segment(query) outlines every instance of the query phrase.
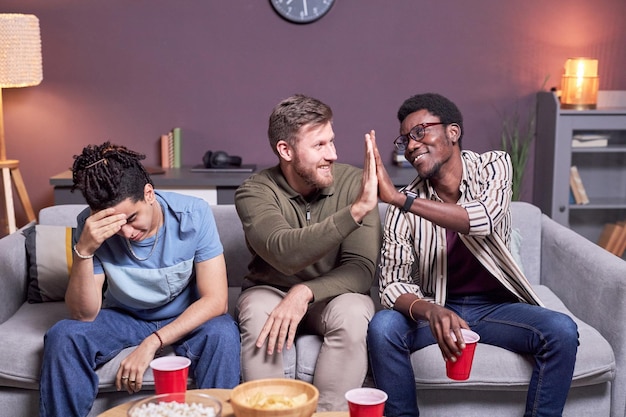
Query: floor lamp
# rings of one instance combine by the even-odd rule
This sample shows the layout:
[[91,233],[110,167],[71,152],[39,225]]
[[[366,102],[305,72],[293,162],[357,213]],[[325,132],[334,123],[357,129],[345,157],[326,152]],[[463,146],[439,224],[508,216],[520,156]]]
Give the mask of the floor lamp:
[[29,221],[36,220],[19,168],[19,161],[7,159],[5,141],[5,135],[2,102],[2,88],[24,87],[38,85],[42,80],[42,60],[39,21],[35,15],[13,14],[0,14],[0,168],[2,172],[2,177],[8,232],[12,233],[17,230],[15,218],[15,211],[13,199],[13,184]]

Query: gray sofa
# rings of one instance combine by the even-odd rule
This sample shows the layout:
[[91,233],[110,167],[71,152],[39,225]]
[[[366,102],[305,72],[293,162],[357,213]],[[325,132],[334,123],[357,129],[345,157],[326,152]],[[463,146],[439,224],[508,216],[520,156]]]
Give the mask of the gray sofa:
[[[521,232],[522,240],[519,253],[524,271],[548,306],[571,314],[579,325],[581,344],[578,354],[573,385],[565,410],[565,416],[624,416],[626,396],[626,341],[623,324],[626,318],[626,263],[545,216],[535,206],[517,201],[513,206],[513,226]],[[20,231],[0,239],[0,415],[18,417],[37,416],[38,378],[44,334],[47,328],[67,314],[63,302],[49,302],[34,304],[26,302],[27,266],[24,234]],[[422,416],[521,416],[531,369],[530,359],[488,345],[478,344],[471,379],[457,383],[446,378],[442,359],[437,347],[432,346],[415,353],[412,358]],[[233,205],[213,206],[223,245],[228,269],[231,313],[249,257],[238,218]],[[302,335],[285,357],[285,375],[311,381],[321,340],[316,336]],[[128,349],[98,371],[100,378],[100,392],[90,415],[94,416],[106,409],[133,398],[127,394],[115,392],[113,378],[122,357],[128,354]],[[84,206],[66,205],[46,208],[40,212],[39,224],[74,225],[76,213]],[[144,395],[152,390],[152,377],[149,371],[145,378]],[[385,205],[380,204],[380,214],[384,215]],[[372,296],[377,300],[377,290],[373,287]]]

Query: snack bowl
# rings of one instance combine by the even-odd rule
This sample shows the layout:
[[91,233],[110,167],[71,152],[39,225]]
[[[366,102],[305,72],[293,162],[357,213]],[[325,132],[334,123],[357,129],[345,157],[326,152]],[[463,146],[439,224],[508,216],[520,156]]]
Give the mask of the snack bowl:
[[222,403],[216,398],[206,394],[187,391],[182,393],[176,393],[153,395],[139,400],[132,405],[128,411],[128,417],[150,417],[173,416],[204,417],[221,417],[222,409]]
[[319,392],[316,387],[309,383],[303,381],[285,378],[263,379],[246,382],[235,387],[231,394],[230,401],[235,417],[311,417],[316,410],[319,397]]

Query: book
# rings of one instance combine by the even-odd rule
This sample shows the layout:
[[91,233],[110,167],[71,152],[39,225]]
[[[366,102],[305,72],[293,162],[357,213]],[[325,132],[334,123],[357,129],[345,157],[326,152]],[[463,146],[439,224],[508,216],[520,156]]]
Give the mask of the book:
[[173,128],[172,130],[160,137],[161,157],[161,164],[162,168],[180,168],[182,165],[182,147],[181,128]]
[[172,168],[181,168],[182,164],[182,142],[181,129],[178,127],[174,127],[171,132],[173,137],[174,160]]
[[605,134],[574,134],[572,140],[572,147],[604,147],[608,146],[609,135]]
[[163,134],[165,135],[161,135],[160,139],[161,155],[161,164],[162,168],[170,168],[170,151],[169,138],[167,134]]
[[621,220],[623,221],[617,222],[617,225],[622,227],[622,231],[617,239],[617,243],[615,247],[615,251],[613,253],[621,258],[623,255],[624,257],[624,252],[626,252],[626,220]]
[[570,186],[573,193],[576,204],[580,204],[584,205],[589,203],[589,199],[581,179],[577,166],[571,166],[570,171]]
[[[581,204],[582,200],[582,196],[581,196],[577,185],[574,180],[574,177],[571,172],[570,175],[569,181],[570,187],[570,192],[571,196],[570,202],[573,204]],[[573,200],[572,202],[571,200],[572,198]]]
[[168,149],[168,154],[169,166],[170,168],[174,168],[175,155],[174,143],[173,132],[171,131],[167,133]]
[[620,240],[622,236],[624,229],[624,225],[616,223],[607,223],[604,227],[598,240],[598,245],[606,250],[611,253],[621,256],[616,253],[620,245]]

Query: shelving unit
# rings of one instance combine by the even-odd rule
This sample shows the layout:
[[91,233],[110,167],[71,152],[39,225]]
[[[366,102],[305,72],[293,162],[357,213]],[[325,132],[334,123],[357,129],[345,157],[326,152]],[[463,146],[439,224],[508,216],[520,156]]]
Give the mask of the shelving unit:
[[[535,145],[533,203],[557,222],[571,228],[596,244],[605,223],[626,220],[626,91],[600,91],[596,110],[561,110],[558,98],[553,92],[539,92],[537,98],[537,133]],[[581,205],[570,202],[569,170],[572,165],[577,166],[589,200],[589,204]],[[600,147],[572,147],[572,137],[577,134],[600,134],[608,136],[608,145]]]

